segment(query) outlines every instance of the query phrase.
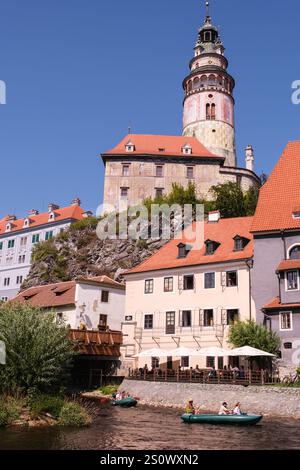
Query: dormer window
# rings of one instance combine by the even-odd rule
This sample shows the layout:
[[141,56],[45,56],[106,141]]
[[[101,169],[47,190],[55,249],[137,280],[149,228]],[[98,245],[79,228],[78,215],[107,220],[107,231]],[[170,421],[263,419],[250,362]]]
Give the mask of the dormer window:
[[219,243],[214,241],[208,240],[205,242],[206,248],[206,253],[204,253],[208,256],[213,255],[216,251],[220,245]]
[[12,227],[12,224],[11,223],[7,223],[6,226],[6,232],[7,232],[11,231]]
[[29,227],[30,223],[30,221],[27,217],[24,221],[23,227],[25,227],[23,228]]
[[165,148],[158,148],[158,151],[161,152],[165,152]]
[[188,144],[187,144],[183,146],[182,149],[182,153],[186,155],[191,155],[192,153],[192,147]]
[[126,152],[131,153],[129,152],[134,152],[135,150],[135,146],[132,142],[128,142],[125,147],[126,151]]
[[49,218],[48,221],[53,221],[55,218],[55,213],[54,212],[50,212],[49,214]]
[[296,219],[300,219],[300,210],[297,210],[293,212],[293,218]]
[[234,251],[243,251],[245,247],[246,247],[250,240],[246,238],[240,236],[236,236],[234,239]]
[[178,258],[181,259],[186,258],[189,253],[191,249],[191,247],[190,246],[183,243],[179,243],[177,247],[178,247]]

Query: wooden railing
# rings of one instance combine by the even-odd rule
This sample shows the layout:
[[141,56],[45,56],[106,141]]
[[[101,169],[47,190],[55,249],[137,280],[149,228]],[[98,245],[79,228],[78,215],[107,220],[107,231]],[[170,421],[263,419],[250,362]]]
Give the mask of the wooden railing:
[[112,330],[105,331],[101,331],[79,330],[71,329],[69,333],[70,339],[74,342],[74,346],[76,350],[79,354],[88,355],[107,356],[120,357],[120,347],[123,342],[123,336],[121,332]]
[[212,371],[207,369],[189,370],[168,370],[161,370],[157,369],[152,371],[141,370],[130,370],[128,379],[136,380],[160,382],[176,382],[191,383],[214,384],[252,385],[261,385],[275,383],[279,382],[279,375],[266,370],[250,370],[237,372],[232,370],[218,370]]

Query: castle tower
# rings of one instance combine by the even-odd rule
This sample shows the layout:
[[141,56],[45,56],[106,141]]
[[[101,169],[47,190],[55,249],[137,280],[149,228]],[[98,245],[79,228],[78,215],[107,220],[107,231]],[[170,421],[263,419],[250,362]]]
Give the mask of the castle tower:
[[209,10],[209,2],[206,2],[206,16],[204,25],[199,31],[198,39],[196,44],[194,57],[190,63],[190,74],[184,79],[183,86],[185,91],[183,125],[183,134],[187,136],[194,136],[213,153],[225,157],[225,166],[236,167],[235,133],[234,120],[234,104],[233,91],[235,84],[233,77],[227,72],[228,62],[224,54],[225,49],[220,38],[218,29],[213,25]]

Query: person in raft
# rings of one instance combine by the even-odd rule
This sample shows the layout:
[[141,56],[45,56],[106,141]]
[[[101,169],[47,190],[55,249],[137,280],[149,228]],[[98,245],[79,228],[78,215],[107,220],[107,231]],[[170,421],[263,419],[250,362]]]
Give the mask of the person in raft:
[[243,415],[244,413],[243,414],[240,407],[241,405],[239,401],[238,404],[237,402],[233,411],[233,414],[236,415]]
[[227,402],[223,402],[221,406],[219,411],[219,415],[226,415],[231,414],[230,409],[229,411]]
[[194,415],[196,412],[194,405],[194,403],[192,399],[191,398],[188,402],[188,403],[186,407],[186,414],[190,414]]

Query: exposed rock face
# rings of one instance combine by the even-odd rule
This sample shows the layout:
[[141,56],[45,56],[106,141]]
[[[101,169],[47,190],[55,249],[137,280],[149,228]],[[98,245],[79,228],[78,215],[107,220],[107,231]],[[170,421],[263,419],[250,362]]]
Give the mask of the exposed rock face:
[[67,231],[47,242],[40,243],[36,248],[33,255],[33,263],[29,275],[22,286],[22,290],[38,285],[42,285],[75,279],[80,276],[95,276],[103,274],[107,274],[116,280],[121,281],[123,272],[139,264],[148,258],[158,250],[165,242],[160,240],[154,241],[146,241],[142,240],[138,241],[128,239],[124,240],[119,239],[113,240],[99,240],[96,233],[95,221],[89,225],[83,226],[80,223],[76,224]]

